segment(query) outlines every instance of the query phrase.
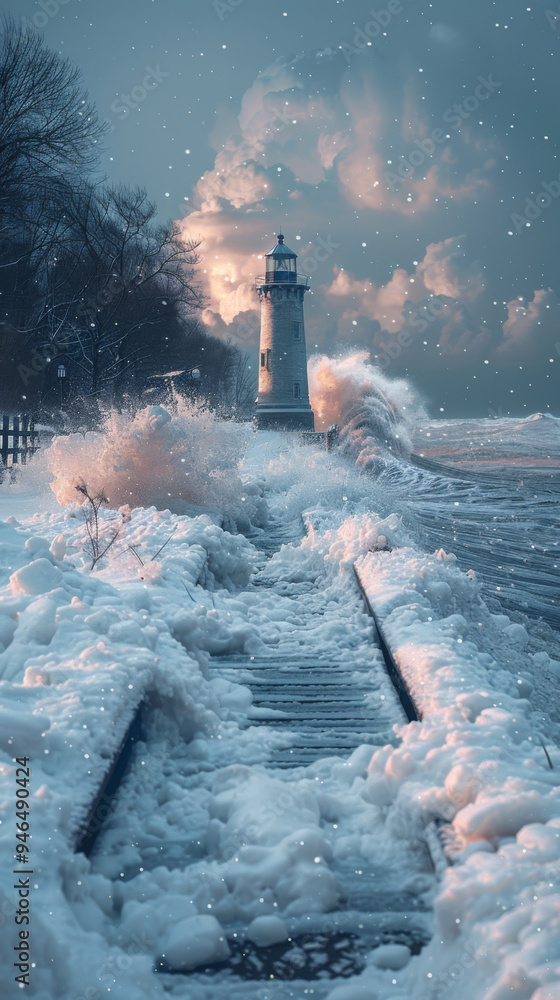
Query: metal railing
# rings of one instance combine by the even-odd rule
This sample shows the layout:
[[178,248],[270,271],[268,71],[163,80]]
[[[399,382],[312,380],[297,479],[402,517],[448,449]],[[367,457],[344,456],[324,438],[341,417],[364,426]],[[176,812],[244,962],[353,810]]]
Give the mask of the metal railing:
[[297,284],[309,288],[309,276],[293,272],[274,272],[273,274],[258,276],[255,280],[255,288],[265,285],[288,284]]

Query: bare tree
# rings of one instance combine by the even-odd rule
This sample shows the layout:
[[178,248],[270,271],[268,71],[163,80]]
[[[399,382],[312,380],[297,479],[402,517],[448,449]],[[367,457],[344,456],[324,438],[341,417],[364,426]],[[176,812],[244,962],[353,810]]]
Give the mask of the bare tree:
[[50,177],[65,174],[67,180],[93,168],[98,161],[98,145],[107,128],[99,120],[95,109],[83,87],[81,73],[66,59],[48,49],[40,35],[5,16],[0,24],[0,211],[3,217],[0,232],[11,214],[14,196],[24,190],[32,190],[45,185]]
[[194,266],[199,260],[196,240],[184,241],[175,224],[161,224],[156,221],[156,209],[143,190],[126,188],[100,189],[93,186],[84,186],[69,197],[64,215],[69,224],[58,252],[51,256],[43,273],[44,295],[34,329],[41,329],[44,343],[56,345],[58,354],[64,353],[81,373],[81,381],[87,395],[96,396],[122,376],[130,366],[149,360],[156,365],[160,346],[150,336],[150,332],[161,326],[179,310],[184,315],[200,307],[201,298],[194,281]]
[[250,363],[250,356],[235,345],[231,347],[232,357],[230,371],[229,392],[234,412],[238,417],[249,419],[254,411],[254,406],[257,389],[257,376],[256,371]]

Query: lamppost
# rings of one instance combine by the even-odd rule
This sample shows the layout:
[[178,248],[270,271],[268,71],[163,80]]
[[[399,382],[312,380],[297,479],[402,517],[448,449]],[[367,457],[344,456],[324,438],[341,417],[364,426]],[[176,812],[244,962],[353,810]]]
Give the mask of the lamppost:
[[66,367],[61,363],[58,367],[58,376],[60,387],[60,404],[61,410],[63,405],[63,390],[64,380],[66,376]]

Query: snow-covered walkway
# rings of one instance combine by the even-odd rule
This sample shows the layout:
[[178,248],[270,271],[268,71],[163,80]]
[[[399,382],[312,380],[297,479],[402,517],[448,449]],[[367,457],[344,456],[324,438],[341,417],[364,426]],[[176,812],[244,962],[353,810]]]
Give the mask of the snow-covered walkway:
[[[278,518],[266,533],[265,546],[268,557],[235,599],[237,611],[244,606],[248,623],[257,623],[264,648],[259,654],[214,656],[207,667],[214,685],[252,693],[252,701],[236,718],[242,730],[222,725],[211,744],[198,738],[168,753],[161,775],[150,768],[150,755],[159,751],[156,722],[148,720],[147,743],[138,747],[120,802],[106,824],[92,857],[93,868],[110,877],[130,879],[155,867],[188,873],[189,887],[199,882],[209,890],[207,907],[219,920],[234,954],[224,966],[209,966],[210,988],[198,969],[187,978],[191,988],[210,989],[212,997],[238,995],[231,971],[250,977],[240,993],[246,999],[263,996],[257,983],[273,978],[290,982],[288,993],[279,984],[273,996],[297,996],[297,981],[312,980],[316,997],[328,995],[328,977],[364,968],[366,951],[379,944],[399,946],[390,955],[401,961],[430,937],[430,921],[422,895],[434,882],[427,848],[419,835],[392,849],[388,843],[374,843],[378,809],[351,792],[374,748],[396,742],[392,725],[406,722],[374,641],[373,628],[350,568],[333,580],[319,555],[298,556],[298,542],[280,552],[281,539],[298,533],[297,526]],[[258,944],[269,945],[242,958],[235,949],[236,938],[246,939],[247,927]],[[162,960],[162,968],[195,961],[177,949]],[[230,597],[214,596],[217,612],[227,615]]]

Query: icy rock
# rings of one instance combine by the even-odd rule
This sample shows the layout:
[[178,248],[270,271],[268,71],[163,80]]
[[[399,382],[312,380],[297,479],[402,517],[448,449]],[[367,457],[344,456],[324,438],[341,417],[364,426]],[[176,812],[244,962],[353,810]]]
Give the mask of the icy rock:
[[43,550],[49,550],[49,541],[45,538],[34,536],[29,536],[25,542],[25,548],[32,556]]
[[22,712],[5,709],[0,709],[0,748],[12,757],[29,751],[38,749],[42,743],[42,734],[51,727],[49,719],[43,716],[39,717]]
[[503,633],[511,639],[519,649],[525,649],[528,643],[529,638],[526,629],[521,624],[513,623],[503,629]]
[[553,824],[558,821],[554,820],[546,825],[538,824],[528,824],[517,833],[517,843],[531,853],[532,859],[543,862],[556,861],[560,856],[560,829]]
[[382,969],[398,970],[404,967],[410,959],[411,955],[411,951],[406,945],[396,944],[388,944],[379,946],[372,954],[371,959],[374,965]]
[[495,853],[494,847],[486,840],[475,840],[470,843],[460,852],[454,857],[461,863],[465,862],[470,857],[474,854],[481,853]]
[[141,628],[134,621],[119,621],[109,626],[108,635],[111,640],[115,642],[127,643],[134,646],[143,647],[146,645],[145,637],[142,632]]
[[97,633],[101,635],[108,634],[110,627],[114,624],[120,621],[120,617],[117,611],[105,608],[103,608],[89,615],[84,618],[84,624]]
[[519,699],[525,699],[529,700],[533,691],[533,684],[528,679],[519,677],[517,681],[517,691]]
[[545,797],[534,788],[514,795],[510,794],[496,795],[487,800],[468,805],[456,815],[454,822],[457,830],[468,841],[511,836],[515,836],[521,828],[529,824],[546,822],[557,808],[557,796],[553,795]]
[[10,583],[13,594],[28,594],[38,596],[59,587],[63,579],[62,572],[46,558],[40,558],[14,572],[10,578]]
[[50,551],[56,560],[62,561],[66,553],[67,543],[65,536],[63,534],[59,534],[53,541],[50,546]]
[[497,614],[491,614],[490,616],[493,620],[498,628],[503,630],[512,623],[507,615]]
[[41,645],[49,645],[56,632],[56,604],[47,597],[41,597],[34,601],[21,613],[18,624],[17,635],[19,642],[34,642]]
[[445,786],[448,796],[455,806],[462,808],[475,799],[479,788],[479,783],[473,771],[468,765],[462,764],[457,764],[452,769],[447,776],[445,780]]
[[378,1000],[378,994],[373,991],[370,987],[363,983],[358,983],[354,984],[346,984],[336,988],[327,995],[327,1000]]
[[3,651],[8,647],[12,640],[17,627],[17,624],[10,615],[0,614],[0,645]]
[[287,940],[289,933],[285,923],[280,918],[273,916],[263,916],[256,918],[250,923],[246,934],[247,938],[259,947],[266,947]]
[[187,918],[176,925],[162,950],[168,965],[174,969],[191,969],[204,964],[212,964],[226,960],[231,954],[221,926],[214,916],[206,915],[200,915]]

